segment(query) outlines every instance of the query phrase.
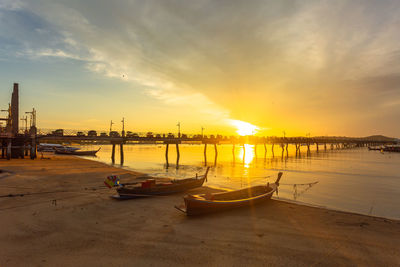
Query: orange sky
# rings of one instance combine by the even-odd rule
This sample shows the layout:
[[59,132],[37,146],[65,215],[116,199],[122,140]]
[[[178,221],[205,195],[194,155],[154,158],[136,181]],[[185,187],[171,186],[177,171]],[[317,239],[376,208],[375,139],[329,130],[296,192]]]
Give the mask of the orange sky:
[[252,124],[255,134],[282,136],[285,130],[287,136],[326,135],[364,136],[375,134],[399,136],[400,94],[399,27],[400,3],[372,1],[362,4],[345,1],[190,1],[186,2],[164,1],[132,1],[128,3],[101,1],[4,1],[0,5],[0,96],[2,109],[6,107],[10,97],[13,82],[20,82],[22,112],[35,107],[38,111],[38,128],[93,129],[109,129],[110,120],[114,120],[116,129],[121,129],[121,118],[125,117],[127,130],[138,132],[177,132],[176,123],[181,122],[183,133],[200,133],[203,126],[206,134],[236,134],[238,121]]

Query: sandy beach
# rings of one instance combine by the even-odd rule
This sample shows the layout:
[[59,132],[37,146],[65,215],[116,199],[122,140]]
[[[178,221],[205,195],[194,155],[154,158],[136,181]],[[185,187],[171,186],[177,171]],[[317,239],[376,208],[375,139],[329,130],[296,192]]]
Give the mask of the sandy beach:
[[[400,221],[335,211],[272,200],[254,207],[190,218],[175,209],[174,205],[181,203],[183,194],[116,202],[109,197],[116,191],[103,187],[105,176],[113,174],[121,175],[123,181],[135,181],[140,174],[92,161],[73,157],[51,156],[49,159],[0,160],[0,266],[175,266],[180,265],[215,266],[397,266],[400,262]],[[193,193],[216,189],[204,187],[190,192]]]

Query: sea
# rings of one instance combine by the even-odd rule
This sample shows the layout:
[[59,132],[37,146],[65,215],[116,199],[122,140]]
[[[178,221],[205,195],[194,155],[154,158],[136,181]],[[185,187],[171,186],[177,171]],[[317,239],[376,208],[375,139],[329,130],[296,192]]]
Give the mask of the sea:
[[174,179],[182,179],[204,173],[207,166],[211,166],[206,186],[230,190],[274,182],[279,172],[283,172],[278,194],[273,196],[273,198],[295,203],[394,219],[400,219],[400,153],[394,153],[369,150],[365,147],[353,148],[338,148],[329,146],[325,147],[320,145],[318,151],[314,145],[308,154],[306,145],[301,147],[300,154],[296,154],[294,146],[289,145],[288,151],[284,150],[279,146],[263,145],[235,145],[230,144],[212,145],[207,145],[206,150],[203,144],[179,144],[179,163],[177,164],[177,151],[175,145],[169,145],[168,157],[169,165],[166,164],[166,144],[124,144],[124,164],[120,164],[120,149],[117,145],[114,165],[111,159],[112,145],[91,145],[81,147],[88,150],[101,148],[96,157],[84,157],[86,158],[134,171],[143,172],[156,177],[170,177]]

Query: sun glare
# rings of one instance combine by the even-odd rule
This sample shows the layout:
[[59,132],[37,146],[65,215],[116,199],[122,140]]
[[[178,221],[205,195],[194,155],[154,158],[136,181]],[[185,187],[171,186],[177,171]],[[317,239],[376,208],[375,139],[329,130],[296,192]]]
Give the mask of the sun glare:
[[259,127],[256,126],[247,122],[242,121],[238,120],[230,120],[230,123],[238,129],[236,131],[240,136],[253,135],[259,130]]

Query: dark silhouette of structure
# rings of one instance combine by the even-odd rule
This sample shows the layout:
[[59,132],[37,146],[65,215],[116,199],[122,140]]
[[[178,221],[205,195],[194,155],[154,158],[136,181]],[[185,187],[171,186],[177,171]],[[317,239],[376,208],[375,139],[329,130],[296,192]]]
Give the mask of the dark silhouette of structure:
[[18,83],[14,83],[13,88],[13,90],[11,100],[11,131],[12,135],[16,136],[18,134],[19,128],[19,87]]
[[23,158],[28,155],[29,150],[31,159],[36,158],[36,132],[37,132],[35,124],[36,124],[36,112],[34,108],[32,112],[26,112],[31,114],[31,123],[29,132],[25,129],[23,134],[19,134],[19,87],[18,83],[13,83],[13,90],[11,98],[11,104],[9,104],[8,110],[1,110],[4,112],[8,112],[7,118],[0,118],[1,121],[5,121],[7,125],[3,128],[0,128],[0,136],[1,154],[1,158],[7,158],[8,160],[12,158]]

